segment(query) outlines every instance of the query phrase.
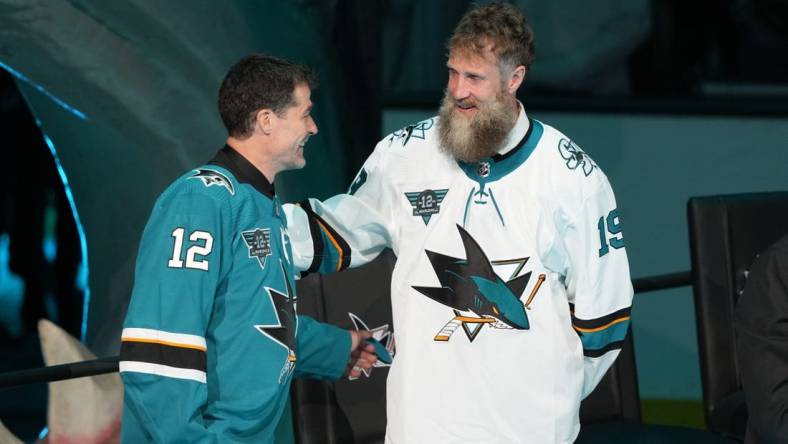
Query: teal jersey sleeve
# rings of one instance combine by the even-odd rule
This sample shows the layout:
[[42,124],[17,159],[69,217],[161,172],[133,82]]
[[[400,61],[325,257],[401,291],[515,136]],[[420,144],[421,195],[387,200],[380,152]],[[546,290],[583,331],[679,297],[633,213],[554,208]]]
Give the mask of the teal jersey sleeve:
[[328,324],[322,323],[304,315],[298,315],[298,326],[297,345],[298,359],[295,369],[294,377],[333,380],[340,378],[344,372],[350,355],[351,340],[349,331]]
[[208,192],[199,192],[182,180],[165,193],[157,202],[144,232],[138,254],[133,292],[122,335],[120,370],[125,389],[122,442],[218,442],[204,421],[201,411],[207,400],[206,369],[208,345],[206,332],[211,316],[216,290],[222,279],[226,245],[226,224],[230,216],[220,200]]

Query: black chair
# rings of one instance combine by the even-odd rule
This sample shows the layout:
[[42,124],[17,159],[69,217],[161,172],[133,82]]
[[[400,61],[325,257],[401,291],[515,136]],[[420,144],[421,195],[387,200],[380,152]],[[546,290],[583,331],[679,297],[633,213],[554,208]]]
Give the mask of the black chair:
[[709,430],[742,439],[746,428],[746,410],[737,363],[733,323],[733,310],[746,278],[746,271],[757,255],[788,231],[788,192],[761,193],[696,197],[688,201],[688,216],[695,305],[706,423]]

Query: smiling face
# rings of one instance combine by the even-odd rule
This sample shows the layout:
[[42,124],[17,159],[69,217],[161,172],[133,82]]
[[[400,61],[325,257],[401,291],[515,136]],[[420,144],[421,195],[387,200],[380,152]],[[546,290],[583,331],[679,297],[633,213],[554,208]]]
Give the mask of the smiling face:
[[453,51],[447,63],[448,75],[448,82],[445,94],[452,99],[459,115],[471,118],[479,112],[479,105],[484,105],[496,100],[503,91],[501,74],[493,56],[489,54],[485,57],[465,51]]
[[293,104],[279,114],[274,113],[270,114],[271,122],[271,138],[270,161],[276,172],[293,169],[299,169],[304,167],[306,163],[304,155],[304,146],[310,137],[319,131],[311,115],[312,104],[311,99],[311,89],[305,84],[298,84],[295,88],[293,94]]
[[522,80],[524,68],[518,67],[512,72],[502,72],[495,56],[487,49],[481,55],[468,50],[452,50],[447,64],[448,72],[448,83],[440,109],[439,134],[442,149],[457,159],[467,162],[477,162],[498,152],[515,122],[519,111],[515,97],[515,93]]

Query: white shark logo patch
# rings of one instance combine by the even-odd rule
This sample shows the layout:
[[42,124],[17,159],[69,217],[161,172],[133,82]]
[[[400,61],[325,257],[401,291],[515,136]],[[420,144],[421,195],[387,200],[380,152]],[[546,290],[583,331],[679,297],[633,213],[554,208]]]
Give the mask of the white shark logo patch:
[[200,179],[206,187],[215,186],[220,186],[226,188],[231,195],[234,195],[234,187],[231,181],[226,176],[219,172],[214,170],[206,169],[196,169],[194,175],[187,179]]

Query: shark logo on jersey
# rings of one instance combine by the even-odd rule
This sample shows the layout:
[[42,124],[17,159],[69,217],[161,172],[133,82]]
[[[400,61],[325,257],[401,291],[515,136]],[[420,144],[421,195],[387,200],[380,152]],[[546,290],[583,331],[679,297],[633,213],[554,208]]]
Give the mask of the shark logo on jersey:
[[[393,357],[395,354],[395,342],[393,332],[387,323],[374,328],[369,328],[365,322],[358,316],[350,312],[348,314],[353,324],[356,331],[370,331],[372,334],[372,338],[380,342]],[[390,367],[390,365],[379,360],[369,369],[361,369],[364,376],[368,378],[370,377],[374,368]],[[358,379],[349,377],[350,380]]]
[[572,141],[563,137],[559,142],[558,147],[559,152],[566,161],[566,165],[570,170],[574,170],[580,168],[586,176],[590,175],[596,166],[592,159],[586,154]]
[[225,188],[229,191],[231,195],[234,195],[234,187],[231,181],[226,176],[219,172],[214,170],[206,169],[200,169],[195,170],[195,174],[187,179],[200,179],[206,187],[215,186],[220,186]]
[[[531,327],[525,307],[520,298],[530,280],[532,271],[515,278],[529,258],[507,261],[490,261],[476,241],[461,226],[457,226],[466,254],[466,259],[457,258],[426,250],[425,251],[441,285],[440,287],[430,287],[414,286],[412,288],[437,302],[452,308],[455,316],[447,322],[434,338],[435,341],[448,341],[460,325],[472,343],[484,325],[488,325],[493,328],[527,330]],[[492,266],[497,263],[520,263],[511,279],[505,282],[495,273]],[[533,289],[526,304],[530,304],[545,276],[541,275]]]
[[248,256],[250,258],[257,258],[262,269],[265,268],[267,257],[272,254],[270,239],[270,228],[257,229],[242,232],[242,237],[249,249]]
[[434,124],[434,117],[415,124],[409,125],[402,129],[394,132],[389,139],[390,144],[397,139],[403,139],[402,145],[405,146],[409,142],[411,138],[426,139],[426,131],[432,128]]
[[444,199],[449,189],[444,189],[432,190],[428,189],[420,192],[406,192],[405,194],[413,209],[413,216],[420,216],[426,225],[428,224],[430,219],[433,214],[438,214],[440,210],[440,205]]
[[284,294],[274,289],[267,287],[265,289],[273,307],[276,323],[272,324],[263,324],[254,326],[258,331],[284,348],[287,352],[287,357],[279,376],[279,385],[285,381],[287,376],[293,372],[296,363],[295,344],[296,344],[295,335],[298,323],[295,308],[295,297],[284,266],[280,261],[287,294]]

